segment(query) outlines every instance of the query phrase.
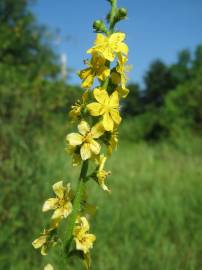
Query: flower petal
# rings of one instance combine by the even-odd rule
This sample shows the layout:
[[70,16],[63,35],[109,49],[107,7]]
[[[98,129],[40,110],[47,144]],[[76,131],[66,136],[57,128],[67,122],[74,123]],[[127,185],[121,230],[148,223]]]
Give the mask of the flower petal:
[[99,88],[95,88],[93,92],[95,98],[100,104],[105,105],[103,104],[108,104],[109,100],[109,96],[106,90],[103,90]]
[[83,137],[78,133],[71,133],[67,135],[66,139],[69,143],[69,144],[74,146],[82,144],[82,141]]
[[59,199],[63,198],[64,194],[64,191],[65,189],[63,185],[63,181],[60,181],[56,183],[53,185],[53,190],[58,197],[59,198],[61,198]]
[[32,244],[35,249],[37,249],[41,247],[45,244],[47,240],[47,236],[43,236],[45,235],[41,236],[33,241]]
[[59,207],[61,208],[57,208],[54,212],[51,218],[52,219],[57,219],[65,217],[64,216],[64,211],[63,207]]
[[99,70],[98,76],[98,80],[99,79],[102,81],[106,79],[110,74],[110,69],[106,67],[103,67],[103,68]]
[[85,121],[81,121],[78,126],[78,128],[79,132],[83,135],[85,135],[90,131],[90,127],[88,123]]
[[116,110],[111,110],[110,113],[113,120],[116,124],[120,124],[121,120],[122,120],[120,114],[119,116],[119,112]]
[[123,41],[124,40],[126,35],[124,34],[126,33],[117,32],[119,33],[116,33],[112,34],[109,38],[111,43],[119,43]]
[[72,203],[71,202],[67,202],[64,206],[63,209],[63,214],[65,219],[67,216],[69,216],[69,215],[72,211]]
[[110,97],[109,103],[110,107],[114,108],[118,108],[119,104],[119,100],[118,91],[114,91]]
[[92,87],[90,86],[92,86],[94,81],[94,77],[93,74],[90,74],[89,76],[84,79],[81,85],[82,87],[88,89]]
[[46,200],[42,208],[42,211],[45,212],[56,208],[58,203],[58,198],[48,198],[50,199]]
[[82,160],[86,160],[90,158],[91,156],[90,144],[88,143],[84,143],[81,147],[80,152]]
[[108,114],[110,113],[105,113],[103,116],[103,125],[105,130],[108,131],[112,131],[114,126],[113,120],[112,119],[110,115]]
[[80,217],[81,226],[84,230],[85,232],[89,231],[90,228],[88,220],[87,221],[86,217]]
[[93,139],[90,143],[90,148],[92,152],[96,155],[98,155],[100,151],[101,148],[99,143],[94,140]]
[[128,50],[129,52],[128,46],[124,43],[120,43],[117,50],[118,51],[124,53],[127,57],[128,54]]
[[107,38],[107,37],[100,33],[98,33],[96,37],[96,39],[94,43],[94,46],[86,51],[88,52],[86,53],[91,54],[95,51],[97,51],[96,48],[96,47],[101,45],[104,44]]
[[92,69],[91,68],[87,68],[83,70],[82,70],[78,73],[79,77],[83,80],[87,78],[87,77],[91,75],[92,71]]
[[87,109],[88,109],[90,114],[93,116],[99,116],[100,114],[100,112],[102,105],[96,102],[92,102],[94,103],[91,103],[87,105]]
[[103,126],[103,123],[102,122],[98,122],[97,124],[93,126],[91,130],[92,138],[96,139],[97,138],[98,138],[104,134],[105,130]]
[[44,268],[44,270],[54,270],[54,268],[51,264],[47,264]]

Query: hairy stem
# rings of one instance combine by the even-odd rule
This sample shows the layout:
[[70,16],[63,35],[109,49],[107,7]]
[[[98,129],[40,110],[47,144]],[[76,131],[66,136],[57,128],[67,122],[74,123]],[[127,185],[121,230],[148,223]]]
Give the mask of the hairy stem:
[[110,19],[109,21],[110,25],[109,30],[110,34],[113,33],[114,29],[115,22],[114,19],[116,13],[117,5],[117,0],[113,0],[111,6],[112,4],[112,6],[110,14]]
[[73,210],[70,216],[69,217],[69,221],[67,225],[66,244],[65,248],[65,252],[68,254],[71,244],[73,237],[73,232],[75,223],[78,213],[80,210],[82,197],[84,192],[85,186],[85,181],[87,176],[88,168],[88,161],[84,161],[82,165],[81,171],[78,184],[77,189],[73,203]]

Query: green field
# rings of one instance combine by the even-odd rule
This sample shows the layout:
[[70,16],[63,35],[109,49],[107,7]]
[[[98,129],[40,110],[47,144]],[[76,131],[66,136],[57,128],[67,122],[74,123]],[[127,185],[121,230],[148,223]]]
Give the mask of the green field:
[[[137,144],[122,140],[120,146],[107,165],[113,173],[107,182],[112,190],[111,196],[105,193],[93,182],[89,182],[88,186],[91,191],[89,198],[90,202],[95,203],[98,207],[97,213],[91,221],[91,231],[96,234],[97,240],[92,253],[93,259],[93,269],[100,270],[113,270],[117,269],[126,270],[134,269],[139,270],[173,270],[177,269],[188,270],[195,270],[202,269],[202,184],[202,145],[200,141],[193,140],[191,144],[172,145],[168,143],[153,145],[142,143]],[[21,167],[27,172],[27,178],[15,179],[15,183],[10,183],[11,194],[6,193],[6,186],[3,186],[3,192],[7,195],[9,211],[6,212],[10,215],[1,226],[2,233],[0,238],[1,246],[0,269],[18,270],[37,269],[42,269],[47,262],[51,262],[56,265],[56,270],[60,269],[60,264],[53,251],[49,256],[41,258],[40,253],[32,248],[31,241],[38,236],[46,221],[44,216],[41,212],[41,206],[44,201],[51,193],[51,185],[58,180],[64,179],[76,185],[79,170],[72,169],[70,159],[64,151],[64,132],[51,134],[46,133],[38,139],[39,148],[30,161],[19,155],[18,156]],[[76,259],[76,265],[68,266],[67,269],[83,269]],[[50,214],[46,214],[47,219]]]

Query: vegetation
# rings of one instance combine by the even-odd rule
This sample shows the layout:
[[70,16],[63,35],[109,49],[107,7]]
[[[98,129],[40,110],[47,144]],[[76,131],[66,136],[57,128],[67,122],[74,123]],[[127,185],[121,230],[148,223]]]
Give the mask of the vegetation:
[[[91,190],[93,194],[92,202],[99,200],[100,207],[106,211],[97,211],[93,225],[98,237],[93,253],[94,269],[135,269],[139,270],[168,269],[199,270],[202,266],[201,259],[202,193],[201,145],[202,117],[202,48],[200,44],[193,53],[186,50],[181,51],[175,64],[167,65],[159,60],[151,64],[145,77],[145,86],[141,87],[137,84],[129,84],[130,93],[127,100],[122,103],[122,111],[128,119],[122,124],[120,134],[122,143],[109,163],[113,173],[109,183],[113,191],[110,197],[95,189]],[[40,213],[41,205],[50,193],[52,184],[61,179],[71,181],[78,175],[78,171],[70,168],[71,163],[64,150],[64,138],[70,127],[65,118],[70,105],[80,96],[81,91],[80,87],[70,86],[60,77],[60,67],[57,56],[51,48],[51,40],[47,40],[44,34],[45,28],[38,25],[30,9],[30,2],[22,0],[0,0],[0,98],[1,102],[0,113],[0,183],[1,187],[0,206],[0,221],[1,225],[0,244],[0,269],[22,270],[43,268],[49,261],[45,258],[41,258],[31,245],[34,235],[38,236],[39,228],[44,226],[46,222]],[[80,264],[71,263],[70,269],[80,269]],[[53,250],[52,259],[57,260]]]

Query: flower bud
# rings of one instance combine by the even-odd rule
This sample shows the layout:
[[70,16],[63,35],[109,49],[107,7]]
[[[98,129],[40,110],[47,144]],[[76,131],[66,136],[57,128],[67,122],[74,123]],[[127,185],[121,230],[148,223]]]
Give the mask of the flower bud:
[[116,23],[122,20],[126,19],[127,15],[127,10],[124,8],[119,8],[116,10],[116,14],[114,20]]
[[117,14],[116,15],[118,20],[122,20],[126,18],[127,14],[127,9],[123,8],[119,8],[117,11]]
[[96,20],[93,24],[93,30],[94,28],[95,32],[99,32],[106,33],[107,31],[105,24],[102,20]]

